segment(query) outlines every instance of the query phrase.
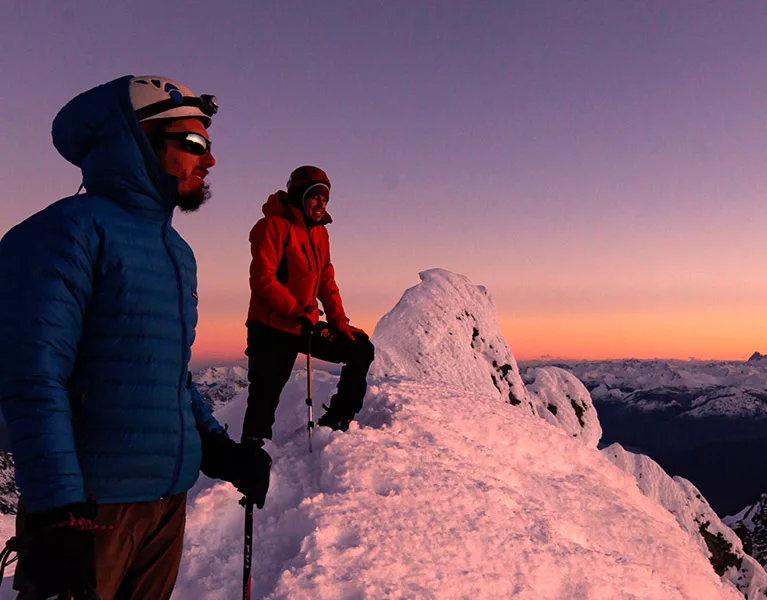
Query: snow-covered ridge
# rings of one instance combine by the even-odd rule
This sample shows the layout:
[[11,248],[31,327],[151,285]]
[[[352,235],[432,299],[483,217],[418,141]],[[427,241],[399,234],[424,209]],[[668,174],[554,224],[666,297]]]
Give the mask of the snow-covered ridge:
[[[484,287],[474,285],[464,277],[437,268],[420,274],[422,282],[406,291],[399,303],[378,323],[373,338],[379,358],[374,366],[374,372],[381,376],[406,375],[418,380],[458,386],[470,392],[479,390],[492,395],[494,390],[487,384],[489,378],[501,400],[506,400],[505,390],[499,387],[497,379],[499,361],[505,364],[511,392],[507,400],[511,405],[524,407],[525,400],[533,409],[533,413],[595,447],[602,433],[590,395],[580,380],[568,371],[554,366],[529,368],[520,376],[516,361],[500,333],[491,297]],[[717,571],[750,597],[767,589],[767,578],[757,562],[743,552],[741,541],[720,519],[690,482],[681,478],[672,479],[653,461],[645,456],[630,454],[615,443],[606,455],[620,467],[635,476],[642,491],[672,513],[703,554],[709,556]],[[646,385],[652,380],[648,372],[664,383],[687,379],[667,366],[652,360],[647,366],[634,361],[623,361],[627,373]],[[688,378],[700,385],[710,384],[711,377],[753,377],[754,369],[708,367],[704,377]],[[607,377],[607,384],[615,385],[615,377]],[[618,391],[628,391],[618,382]],[[651,487],[648,476],[655,482]]]
[[648,457],[627,451],[618,444],[613,444],[601,451],[610,461],[624,471],[634,476],[641,491],[672,513],[682,529],[695,541],[702,552],[709,556],[716,572],[731,582],[748,598],[758,598],[767,595],[767,575],[759,562],[748,553],[738,535],[716,514],[696,487],[689,481],[680,477],[670,478],[657,463]]
[[[272,599],[405,598],[443,599],[612,600],[619,598],[650,600],[763,598],[765,572],[755,562],[737,554],[741,566],[725,568],[723,579],[714,572],[720,538],[732,539],[688,482],[673,480],[646,460],[612,448],[612,455],[594,449],[601,429],[588,392],[572,373],[553,367],[526,370],[523,381],[511,352],[500,334],[488,292],[464,277],[432,269],[376,327],[374,338],[378,353],[363,411],[347,433],[316,429],[312,455],[306,449],[306,376],[300,362],[282,396],[273,440],[265,446],[275,460],[267,506],[256,515],[254,537],[253,596]],[[202,478],[189,495],[187,536],[179,581],[173,599],[238,597],[241,589],[243,510],[231,485]],[[222,369],[196,374],[202,394],[214,393],[216,417],[230,425],[230,434],[237,440],[247,395],[244,372]],[[330,372],[314,372],[314,396],[317,406],[331,395],[338,378]],[[701,530],[704,521],[715,546],[710,546]],[[655,485],[645,485],[645,473],[652,472]]]
[[467,277],[441,269],[431,269],[420,273],[421,283],[408,289],[394,308],[381,319],[375,329],[372,339],[376,347],[376,359],[371,369],[371,375],[381,377],[404,377],[462,388],[477,394],[493,396],[519,409],[558,425],[588,445],[596,446],[602,433],[589,394],[578,379],[559,369],[542,368],[530,374],[531,386],[527,388],[522,380],[516,360],[501,334],[492,297],[483,286],[474,285]]
[[[498,401],[534,427],[547,429],[536,415],[572,438],[578,438],[588,446],[595,447],[602,432],[588,391],[572,373],[556,367],[527,369],[522,382],[514,357],[500,334],[491,298],[484,288],[472,285],[468,279],[442,270],[432,270],[421,274],[422,283],[407,291],[400,302],[377,326],[373,337],[378,357],[372,371],[380,383],[370,391],[379,391],[379,397],[368,398],[365,411],[368,421],[360,416],[361,425],[396,428],[405,397],[391,390],[418,388],[432,390],[426,395],[429,403],[457,403],[457,398],[470,399],[468,409],[474,417],[481,412],[480,402]],[[645,456],[630,454],[616,444],[603,453],[636,480],[640,491],[674,516],[700,555],[708,558],[724,577],[750,598],[755,598],[767,585],[763,569],[750,557],[746,556],[736,535],[723,524],[692,484],[681,478],[672,479],[655,463]],[[201,380],[219,382],[227,378],[232,385],[228,397],[237,396],[234,388],[239,376],[218,373],[216,377],[202,376]],[[288,437],[302,430],[300,402],[298,412],[288,419]],[[459,417],[452,435],[464,437],[466,428],[475,426],[472,418]],[[395,478],[388,478],[388,483],[375,482],[376,487],[387,490],[402,488]],[[292,385],[300,384],[302,377],[300,368]],[[410,404],[425,400],[417,397],[406,399]],[[328,376],[323,374],[322,383],[328,384]],[[281,445],[281,434],[278,430],[276,440]],[[516,430],[504,435],[519,436]],[[244,375],[239,373],[241,390]],[[449,400],[443,399],[447,390]]]
[[[733,514],[757,500],[767,489],[767,472],[762,467],[767,445],[767,361],[757,353],[748,361],[621,360],[562,362],[556,364],[579,377],[590,391],[604,432],[603,441],[620,443],[651,455],[666,469],[694,481],[719,514]],[[524,378],[526,364],[520,366]]]
[[[280,406],[275,444],[266,444],[274,459],[272,486],[266,507],[256,515],[253,595],[274,600],[360,598],[492,599],[513,597],[525,600],[641,598],[647,600],[744,598],[729,583],[717,578],[705,554],[678,525],[672,514],[641,492],[632,476],[613,466],[605,457],[559,428],[501,401],[494,395],[472,394],[463,388],[404,378],[377,378],[372,381],[364,409],[347,434],[317,430],[314,454],[307,453],[305,431],[304,376],[297,368]],[[237,495],[228,484],[204,482],[190,499],[187,537],[180,581],[174,599],[237,597],[241,580],[242,514]],[[244,409],[245,393],[241,394],[218,410],[218,418],[229,419]],[[316,398],[330,394],[336,378],[324,373],[317,382]]]
[[373,339],[376,346],[376,360],[371,370],[371,375],[385,377],[393,375],[439,381],[446,384],[470,388],[479,393],[500,394],[512,405],[530,404],[516,361],[501,335],[492,298],[483,286],[475,286],[465,277],[440,269],[432,269],[420,273],[421,283],[407,290],[395,307],[380,320],[375,329]]

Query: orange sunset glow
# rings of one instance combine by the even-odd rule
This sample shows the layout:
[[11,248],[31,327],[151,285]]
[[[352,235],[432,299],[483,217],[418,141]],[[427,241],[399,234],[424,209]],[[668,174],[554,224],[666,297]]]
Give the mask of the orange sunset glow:
[[[767,78],[763,64],[767,48],[762,5],[707,4],[705,9],[670,2],[661,12],[640,4],[605,3],[596,12],[568,2],[551,11],[534,3],[474,11],[471,24],[447,11],[442,17],[459,19],[438,36],[422,36],[419,2],[390,12],[383,4],[375,10],[405,37],[394,45],[377,16],[368,30],[346,26],[346,11],[337,8],[317,44],[313,24],[287,45],[277,34],[281,24],[251,18],[246,33],[228,35],[230,21],[184,39],[169,38],[160,24],[152,44],[120,49],[101,27],[87,27],[88,49],[77,46],[69,29],[37,38],[36,4],[29,5],[29,22],[5,33],[13,55],[6,77],[19,90],[38,90],[44,82],[45,93],[11,93],[2,105],[5,143],[0,158],[6,167],[0,233],[81,186],[81,172],[60,157],[51,144],[51,120],[63,104],[86,88],[130,72],[163,72],[219,99],[220,109],[208,131],[216,161],[208,176],[213,196],[196,214],[174,214],[173,223],[197,257],[200,310],[194,361],[242,360],[248,299],[249,234],[270,194],[284,187],[290,172],[300,164],[316,164],[328,173],[332,186],[329,202],[331,253],[346,310],[353,323],[370,331],[425,268],[445,268],[489,289],[508,345],[520,360],[544,355],[574,358],[642,357],[743,359],[755,351],[767,352],[767,243]],[[190,29],[216,19],[212,13],[189,21]]]

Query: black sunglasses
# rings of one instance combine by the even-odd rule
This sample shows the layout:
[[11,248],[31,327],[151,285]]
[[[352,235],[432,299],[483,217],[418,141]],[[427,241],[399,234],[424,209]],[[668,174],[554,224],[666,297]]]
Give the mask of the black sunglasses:
[[209,152],[212,144],[212,142],[202,135],[194,132],[165,132],[162,137],[179,140],[182,149],[195,155],[202,156]]

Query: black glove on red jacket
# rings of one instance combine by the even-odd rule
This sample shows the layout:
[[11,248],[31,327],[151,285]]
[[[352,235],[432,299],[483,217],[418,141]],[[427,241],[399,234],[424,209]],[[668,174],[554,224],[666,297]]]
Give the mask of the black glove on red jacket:
[[319,320],[320,312],[316,307],[310,305],[305,307],[301,313],[296,318],[301,325],[301,335],[311,335]]
[[245,497],[247,502],[254,503],[260,510],[264,506],[270,480],[271,458],[267,452],[257,445],[241,444],[235,442],[224,433],[201,433],[202,447],[202,458],[201,471],[207,476],[214,479],[221,479],[232,483]]
[[92,501],[67,505],[43,511],[28,513],[23,524],[23,532],[18,536],[19,575],[16,579],[19,587],[25,586],[32,597],[44,598],[69,593],[74,600],[91,600],[99,598],[95,591],[95,548],[94,531],[100,527],[94,523],[97,511],[97,504]]

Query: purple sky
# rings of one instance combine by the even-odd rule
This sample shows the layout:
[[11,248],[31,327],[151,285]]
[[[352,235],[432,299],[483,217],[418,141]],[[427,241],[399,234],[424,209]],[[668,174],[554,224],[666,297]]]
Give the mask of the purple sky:
[[339,282],[351,319],[369,329],[426,267],[444,267],[464,274],[493,292],[504,333],[516,355],[745,357],[753,350],[767,351],[765,217],[767,138],[767,2],[601,1],[460,2],[411,0],[310,3],[291,2],[128,2],[12,1],[0,21],[0,69],[6,84],[0,94],[2,200],[0,235],[24,217],[78,188],[80,173],[57,155],[50,142],[50,124],[59,107],[82,90],[125,74],[161,74],[177,79],[199,93],[216,93],[222,108],[210,131],[218,164],[210,175],[215,198],[197,215],[177,217],[175,223],[194,248],[199,261],[201,321],[197,358],[241,356],[247,300],[248,233],[267,194],[282,186],[293,167],[312,162],[327,170],[333,183],[331,241]]

